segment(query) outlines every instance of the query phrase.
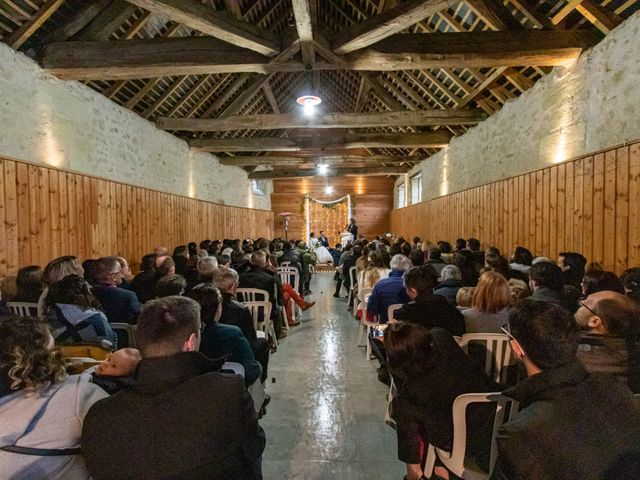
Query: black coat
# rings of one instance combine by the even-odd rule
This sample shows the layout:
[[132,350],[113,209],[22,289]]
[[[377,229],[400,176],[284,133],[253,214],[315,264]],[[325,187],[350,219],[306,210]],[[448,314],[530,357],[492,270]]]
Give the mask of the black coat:
[[136,386],[99,401],[92,406],[84,420],[82,435],[82,450],[89,472],[95,480],[140,479],[199,479],[218,480],[257,479],[256,468],[265,446],[264,432],[258,424],[254,406],[241,377],[217,372],[222,362],[211,360],[198,352],[187,352],[168,357],[144,359],[138,368],[138,381]]
[[135,293],[140,303],[145,303],[150,300],[155,298],[155,286],[157,279],[155,269],[150,271],[143,271],[137,274],[134,278],[128,289]]
[[239,275],[239,288],[252,288],[266,290],[269,294],[269,300],[272,305],[271,318],[277,318],[276,308],[278,304],[274,295],[281,296],[281,291],[282,285],[279,289],[277,285],[279,278],[276,279],[277,276],[263,268],[255,265],[251,265],[249,270]]
[[112,286],[99,284],[94,287],[93,292],[96,297],[99,301],[107,317],[109,323],[116,323],[120,322],[125,323],[135,324],[141,309],[141,305],[136,294],[132,291]]
[[395,319],[415,323],[429,329],[436,327],[444,328],[449,331],[452,335],[461,336],[465,333],[465,322],[464,317],[459,310],[448,302],[444,296],[431,294],[418,297],[416,301],[405,304],[393,314]]
[[502,479],[533,479],[537,480],[554,479],[623,479],[640,478],[640,413],[629,390],[618,379],[601,374],[588,374],[580,363],[575,362],[564,366],[547,370],[526,379],[513,388],[502,392],[507,396],[518,400],[522,409],[512,421],[500,428],[498,438],[499,457],[495,477]]
[[[398,393],[393,402],[393,416],[397,423],[398,451],[399,459],[406,463],[420,463],[419,442],[421,438],[437,447],[450,451],[452,446],[453,432],[452,404],[456,397],[465,393],[492,392],[498,390],[496,386],[472,360],[463,352],[449,332],[440,328],[434,328],[430,331],[433,336],[437,359],[433,367],[416,378],[396,379]],[[494,408],[487,404],[476,404],[468,407],[468,437],[467,441],[469,454],[478,458],[480,464],[487,465]]]
[[238,326],[251,345],[254,343],[257,337],[256,331],[251,313],[246,306],[236,300],[231,294],[223,293],[223,302],[222,313],[218,323]]

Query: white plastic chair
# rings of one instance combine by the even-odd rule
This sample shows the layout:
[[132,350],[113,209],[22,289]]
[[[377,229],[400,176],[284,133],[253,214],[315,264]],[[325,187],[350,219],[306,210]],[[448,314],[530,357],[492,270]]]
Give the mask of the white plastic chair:
[[285,262],[281,262],[280,265],[282,267],[288,267],[292,264],[291,263],[290,261],[283,261]]
[[353,299],[354,302],[354,308],[357,303],[354,297],[355,296],[355,292],[357,288],[357,270],[355,266],[349,268],[348,274],[350,279],[350,287],[348,292],[347,303],[347,307]]
[[388,307],[387,311],[387,315],[388,321],[390,321],[394,319],[394,312],[400,309],[403,305],[404,304],[393,304]]
[[270,294],[265,290],[253,288],[237,288],[236,292],[236,296],[239,302],[248,302],[263,301],[270,302]]
[[[276,270],[283,284],[286,283],[290,284],[294,290],[294,291],[298,292],[300,278],[299,273],[296,268],[290,267],[280,267]],[[301,317],[301,312],[297,304],[291,298],[289,301],[291,305],[292,319],[295,322],[300,315]],[[286,328],[288,331],[288,322],[285,322]]]
[[[263,403],[266,396],[265,390],[259,377],[253,384],[249,386],[247,390],[252,398],[254,404],[254,408],[257,414],[258,413]],[[245,377],[245,372],[244,368],[240,363],[232,362],[226,362],[222,365],[221,370],[231,371],[235,374]]]
[[[242,302],[248,308],[251,313],[257,333],[261,331],[268,335],[272,336],[276,345],[277,345],[277,340],[274,326],[270,318],[271,314],[272,304],[267,301],[255,301],[251,302]],[[263,321],[260,321],[260,317],[262,317]]]
[[[436,459],[436,455],[447,469],[456,475],[466,480],[488,480],[493,472],[498,454],[496,438],[500,426],[509,421],[516,414],[519,403],[498,393],[471,393],[458,396],[453,403],[453,443],[451,453],[429,445],[424,475],[430,477],[433,471]],[[466,418],[466,408],[473,403],[486,403],[494,402],[496,407],[494,423],[491,438],[491,444],[489,472],[484,472],[473,459],[466,456],[467,439]]]
[[[373,328],[380,327],[379,319],[377,318],[373,321],[367,320],[367,304],[371,295],[372,289],[366,289],[364,292],[364,301],[359,304],[358,309],[362,311],[359,325],[358,346],[365,346],[366,350],[367,359],[371,359],[371,344],[369,340],[370,334]],[[362,345],[362,338],[364,334],[366,344]]]
[[504,334],[476,333],[472,333],[463,335],[459,343],[460,347],[468,354],[469,343],[480,344],[485,350],[484,370],[486,374],[496,382],[501,383],[506,383],[507,367],[512,363],[511,352],[511,348],[508,336]]
[[120,331],[125,331],[127,339],[126,345],[120,341],[120,335],[118,338],[118,348],[124,348],[129,347],[136,348],[135,337],[136,325],[132,325],[127,323],[114,322],[109,324],[112,329],[116,332],[116,334]]
[[7,302],[6,305],[10,312],[18,316],[35,317],[37,316],[38,305],[37,303],[23,302]]
[[234,374],[242,376],[244,379],[245,373],[244,367],[239,363],[233,362],[226,362],[222,365],[221,370],[228,370],[233,371]]

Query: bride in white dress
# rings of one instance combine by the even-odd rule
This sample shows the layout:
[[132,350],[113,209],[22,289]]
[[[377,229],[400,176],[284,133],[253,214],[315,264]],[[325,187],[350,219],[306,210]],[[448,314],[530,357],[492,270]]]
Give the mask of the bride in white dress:
[[311,249],[316,253],[317,259],[317,263],[322,264],[326,264],[333,263],[333,258],[331,254],[326,247],[322,246],[319,241],[315,236],[314,232],[311,232],[309,242]]

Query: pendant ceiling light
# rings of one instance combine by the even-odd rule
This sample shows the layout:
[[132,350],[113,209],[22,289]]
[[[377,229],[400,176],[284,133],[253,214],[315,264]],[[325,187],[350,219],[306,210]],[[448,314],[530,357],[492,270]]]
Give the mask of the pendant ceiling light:
[[306,80],[300,94],[296,99],[296,103],[302,106],[305,115],[312,116],[315,112],[315,107],[320,104],[322,100],[318,93],[313,89],[313,78],[312,73],[309,69],[306,74]]

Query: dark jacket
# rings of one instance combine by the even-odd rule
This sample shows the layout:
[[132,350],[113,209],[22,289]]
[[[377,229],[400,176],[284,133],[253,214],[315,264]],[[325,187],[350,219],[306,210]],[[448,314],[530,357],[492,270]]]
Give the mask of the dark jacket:
[[562,290],[557,290],[546,287],[538,287],[529,298],[533,300],[536,300],[554,304],[563,307],[573,313],[576,309],[576,305],[572,305],[570,300]]
[[[393,401],[393,416],[397,423],[398,451],[399,459],[406,463],[420,463],[418,439],[422,438],[439,448],[450,451],[452,447],[453,431],[452,405],[456,397],[465,393],[491,392],[499,390],[475,363],[463,352],[449,332],[440,328],[433,328],[431,332],[433,336],[437,359],[433,367],[417,378],[397,379],[398,394]],[[469,407],[467,414],[468,423],[467,430],[467,442],[469,454],[477,457],[481,464],[486,468],[490,446],[493,412],[492,405],[475,404]]]
[[234,296],[228,293],[223,293],[222,313],[218,323],[237,326],[242,332],[251,345],[255,341],[257,337],[252,315],[248,308],[240,302],[237,301]]
[[403,281],[404,271],[392,270],[387,278],[379,280],[375,285],[372,292],[367,305],[367,311],[373,315],[379,315],[380,319],[380,323],[386,323],[388,320],[388,306],[395,304],[404,304],[410,301],[409,297],[407,296]]
[[141,309],[140,303],[135,293],[131,291],[112,286],[99,284],[94,287],[93,292],[96,297],[99,301],[110,323],[120,322],[125,323],[135,324]]
[[139,366],[137,385],[98,402],[92,406],[84,420],[82,436],[82,451],[89,471],[95,480],[140,479],[201,479],[216,480],[257,479],[256,468],[265,446],[264,432],[258,424],[253,403],[240,376],[218,373],[222,361],[214,361],[196,352],[185,352],[169,357],[143,359]]
[[[521,410],[514,419],[500,428],[498,438],[499,457],[495,477],[502,479],[582,479],[618,479],[637,478],[640,471],[640,413],[629,390],[615,378],[600,374],[589,374],[579,362],[547,370],[526,379],[513,388],[502,393],[519,401]],[[629,472],[634,467],[636,474],[631,477]]]
[[136,295],[140,303],[145,303],[155,297],[155,285],[157,280],[155,270],[144,271],[137,274],[129,286],[128,290],[133,291]]
[[620,337],[583,332],[581,336],[577,354],[578,359],[590,373],[604,373],[618,377],[635,393],[640,392],[640,366],[636,360],[638,356],[638,346],[636,341]]
[[276,280],[274,275],[263,268],[255,265],[251,265],[249,270],[239,275],[239,288],[252,288],[266,290],[269,294],[269,300],[272,306],[271,318],[275,318],[276,308],[276,298],[273,297],[277,293],[276,284]]
[[351,278],[349,274],[350,268],[355,266],[356,260],[355,256],[351,253],[344,258],[342,265],[342,272],[343,284],[346,289],[349,290],[351,286]]
[[456,298],[458,290],[462,287],[462,282],[456,279],[450,278],[438,284],[434,289],[434,294],[443,296],[453,306],[457,305]]
[[394,319],[412,322],[429,329],[436,327],[444,328],[449,331],[452,335],[461,336],[465,333],[465,321],[463,315],[442,296],[430,294],[419,297],[414,301],[406,304],[394,313]]
[[356,224],[354,223],[349,223],[347,226],[346,230],[350,233],[352,234],[354,239],[357,237],[358,232],[358,228]]
[[224,357],[227,361],[239,363],[244,367],[245,373],[245,381],[246,385],[250,385],[256,381],[260,376],[262,372],[262,368],[256,360],[251,346],[238,327],[216,323],[213,323],[206,326],[202,334],[201,342],[199,351],[211,359]]
[[439,278],[441,275],[442,270],[447,264],[440,259],[435,259],[433,260],[428,260],[423,263],[426,265],[430,265],[435,270],[438,275]]

